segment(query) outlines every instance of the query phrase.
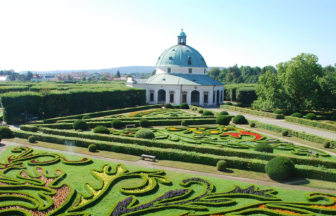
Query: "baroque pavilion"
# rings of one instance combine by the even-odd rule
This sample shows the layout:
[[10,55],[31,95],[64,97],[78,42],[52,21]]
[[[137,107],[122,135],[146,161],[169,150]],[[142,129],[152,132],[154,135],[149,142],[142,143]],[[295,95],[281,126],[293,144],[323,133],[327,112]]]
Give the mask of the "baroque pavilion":
[[171,47],[164,51],[157,60],[156,67],[156,74],[146,79],[134,79],[130,76],[126,82],[126,86],[146,89],[146,102],[149,104],[163,104],[170,103],[173,105],[179,105],[182,103],[187,103],[191,105],[204,106],[218,105],[223,103],[224,97],[224,84],[214,79],[207,75],[207,65],[203,57],[198,51],[187,44],[186,41],[187,36],[182,29],[180,34],[178,36],[178,44]]

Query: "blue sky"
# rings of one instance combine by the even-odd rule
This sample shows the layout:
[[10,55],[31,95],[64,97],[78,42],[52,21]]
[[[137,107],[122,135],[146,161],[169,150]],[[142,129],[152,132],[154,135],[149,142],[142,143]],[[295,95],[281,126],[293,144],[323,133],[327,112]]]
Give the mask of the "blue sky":
[[273,65],[289,60],[302,52],[316,54],[319,58],[319,62],[323,66],[336,63],[336,27],[335,0],[233,0],[229,1],[221,0],[91,0],[28,0],[0,0],[0,69],[12,69],[16,71],[29,70],[37,71],[42,70],[83,69],[92,69],[109,68],[123,66],[154,66],[158,57],[164,50],[177,43],[177,37],[182,26],[187,35],[187,44],[198,50],[203,56],[209,66],[222,66],[227,67],[235,64],[242,65],[258,66]]

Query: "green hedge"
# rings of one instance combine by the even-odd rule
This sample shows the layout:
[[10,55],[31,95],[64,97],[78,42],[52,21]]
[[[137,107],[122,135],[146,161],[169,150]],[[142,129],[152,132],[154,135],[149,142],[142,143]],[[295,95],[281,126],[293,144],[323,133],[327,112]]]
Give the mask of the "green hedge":
[[[287,121],[309,126],[313,127],[317,127],[317,128],[329,130],[334,131],[336,131],[336,124],[330,124],[322,122],[317,121],[315,120],[311,120],[300,118],[288,116],[286,116],[285,119]],[[335,136],[336,138],[336,135]]]
[[41,119],[50,118],[60,116],[65,116],[71,114],[76,114],[100,111],[105,110],[109,107],[114,110],[126,107],[133,107],[139,105],[144,105],[146,102],[146,90],[144,89],[129,88],[125,89],[99,89],[85,90],[53,91],[48,94],[42,94],[34,92],[10,92],[6,93],[1,96],[1,103],[4,109],[4,121],[10,124],[21,123],[25,121],[25,114],[26,112]]
[[[60,130],[45,128],[40,128],[41,131],[47,134],[78,138],[85,139],[115,142],[131,144],[135,144],[150,147],[156,147],[168,149],[172,149],[204,153],[216,155],[235,157],[252,158],[256,158],[268,161],[275,157],[280,155],[275,155],[270,153],[257,152],[253,151],[248,151],[240,149],[220,148],[213,147],[207,146],[202,146],[191,144],[171,142],[172,141],[137,139],[138,138],[124,136],[112,135],[96,134],[88,132],[78,132],[74,131]],[[336,167],[336,161],[329,160],[316,158],[311,158],[293,155],[289,155],[281,155],[290,159],[296,164],[309,165],[318,167],[322,165],[328,168],[332,168]]]
[[[178,161],[201,164],[215,166],[219,160],[223,160],[227,161],[228,168],[244,169],[259,172],[265,172],[265,166],[267,162],[263,160],[228,156],[221,156],[181,150],[179,149],[170,149],[127,144],[114,142],[94,141],[98,149],[102,150],[134,155],[140,156],[142,154],[154,155],[161,160],[167,160]],[[39,141],[55,143],[66,145],[64,143],[71,143],[76,146],[87,148],[93,141],[89,139],[80,139],[73,137],[68,137],[36,133],[23,131],[15,131],[15,136],[21,138],[27,138],[32,135],[36,136]],[[307,166],[299,166],[296,170],[296,176],[322,179],[332,181],[336,181],[336,171],[332,170],[322,170],[318,168]]]
[[219,106],[224,109],[230,109],[228,110],[238,111],[244,113],[246,113],[254,115],[262,116],[272,118],[279,119],[283,119],[285,118],[284,114],[277,114],[260,111],[243,108],[234,106],[224,105]]

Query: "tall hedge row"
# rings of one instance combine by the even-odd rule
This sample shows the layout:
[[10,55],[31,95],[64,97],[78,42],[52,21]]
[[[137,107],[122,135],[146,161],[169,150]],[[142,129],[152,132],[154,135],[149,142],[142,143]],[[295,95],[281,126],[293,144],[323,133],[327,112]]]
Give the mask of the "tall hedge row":
[[128,88],[130,89],[106,89],[84,90],[56,91],[52,91],[48,94],[41,94],[33,92],[12,92],[6,93],[1,96],[1,102],[4,109],[4,121],[10,124],[21,123],[25,121],[25,113],[28,113],[41,119],[84,113],[106,110],[108,106],[112,109],[131,107],[138,105],[144,105],[146,102],[146,91],[143,89]]

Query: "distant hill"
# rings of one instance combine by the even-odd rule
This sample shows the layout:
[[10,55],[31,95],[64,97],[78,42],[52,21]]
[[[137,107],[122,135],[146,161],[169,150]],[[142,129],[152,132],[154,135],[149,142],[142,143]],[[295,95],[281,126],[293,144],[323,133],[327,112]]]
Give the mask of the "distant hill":
[[[46,74],[44,73],[52,74],[63,73],[80,72],[97,73],[95,72],[102,73],[100,72],[111,73],[117,73],[117,71],[118,71],[123,74],[126,73],[151,73],[154,69],[155,71],[155,66],[126,66],[124,67],[120,67],[107,69],[103,69],[83,70],[64,70],[44,71],[32,71],[33,73]],[[27,73],[27,71],[22,71],[18,73]],[[224,68],[225,67],[219,67],[220,70]],[[209,70],[213,67],[209,67],[208,70]]]

